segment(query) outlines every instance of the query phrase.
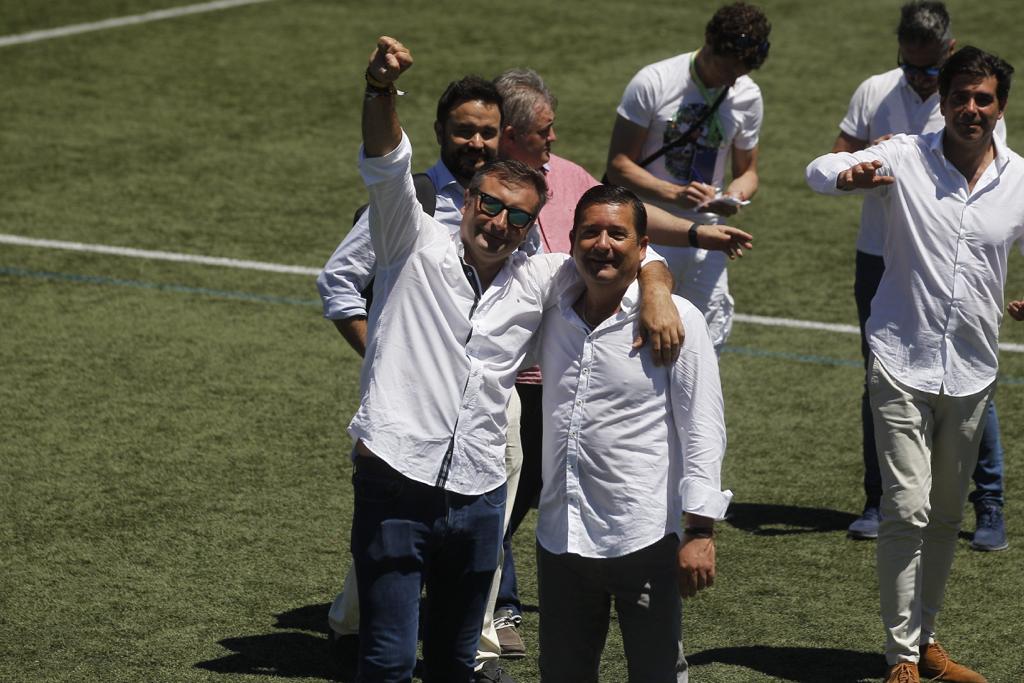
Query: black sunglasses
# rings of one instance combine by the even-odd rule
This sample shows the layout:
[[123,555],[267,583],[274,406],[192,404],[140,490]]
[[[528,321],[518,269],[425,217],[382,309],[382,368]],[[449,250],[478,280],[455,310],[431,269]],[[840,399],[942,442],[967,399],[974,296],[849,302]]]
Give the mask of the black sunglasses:
[[527,228],[535,220],[536,216],[522,209],[507,206],[500,200],[490,195],[483,192],[477,191],[478,205],[480,211],[489,217],[494,217],[507,210],[507,222],[510,227],[520,230]]
[[931,78],[937,78],[940,72],[943,62],[927,67],[921,67],[905,63],[902,56],[902,52],[898,51],[897,60],[898,65],[906,75]]
[[724,41],[732,52],[737,54],[745,66],[753,70],[759,68],[767,58],[770,48],[770,42],[766,39],[760,40],[745,33],[725,37]]

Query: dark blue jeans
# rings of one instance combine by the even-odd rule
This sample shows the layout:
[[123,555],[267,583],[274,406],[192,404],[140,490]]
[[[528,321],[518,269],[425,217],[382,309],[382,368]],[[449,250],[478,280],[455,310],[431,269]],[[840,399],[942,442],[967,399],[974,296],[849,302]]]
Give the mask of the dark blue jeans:
[[476,655],[489,588],[496,567],[504,519],[506,484],[481,495],[460,495],[408,479],[377,458],[356,457],[353,479],[355,498],[351,545],[360,602],[360,641],[358,682],[403,683],[411,681],[416,660],[421,588],[426,587],[426,611],[423,627],[423,680],[427,683],[469,683],[473,678]]
[[[976,487],[969,498],[974,505],[990,504],[1003,505],[1003,448],[1001,443],[998,419],[994,403],[990,400],[982,424],[983,433],[978,461],[973,477]],[[865,364],[866,377],[869,351],[864,327],[870,315],[871,302],[874,297],[885,269],[882,257],[857,251],[854,290],[858,313],[861,338],[861,349]],[[864,489],[868,506],[878,506],[881,494],[881,481],[871,412],[866,381],[865,382],[861,405],[862,422],[864,474]]]

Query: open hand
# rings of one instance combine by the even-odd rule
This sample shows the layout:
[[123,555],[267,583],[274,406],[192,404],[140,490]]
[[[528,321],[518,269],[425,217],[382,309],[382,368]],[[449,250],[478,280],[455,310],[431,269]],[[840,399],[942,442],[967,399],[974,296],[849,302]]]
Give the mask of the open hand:
[[724,252],[732,259],[743,256],[743,251],[752,249],[753,235],[734,227],[723,225],[700,225],[697,230],[697,238],[698,246],[703,249]]
[[841,190],[864,189],[872,189],[884,185],[892,184],[895,180],[893,176],[878,175],[877,171],[884,165],[880,160],[859,163],[840,173],[837,178],[836,187]]
[[715,580],[716,568],[716,556],[714,538],[690,538],[685,536],[677,552],[677,576],[680,595],[685,598],[694,597],[699,591],[712,586]]

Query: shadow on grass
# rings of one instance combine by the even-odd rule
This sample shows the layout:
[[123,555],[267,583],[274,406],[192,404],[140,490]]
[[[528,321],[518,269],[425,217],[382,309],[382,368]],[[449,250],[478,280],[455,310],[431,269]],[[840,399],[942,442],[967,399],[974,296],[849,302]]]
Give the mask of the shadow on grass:
[[771,536],[843,531],[858,517],[853,514],[829,509],[794,506],[735,502],[730,505],[726,522],[736,528],[756,535]]
[[881,654],[839,649],[755,646],[710,649],[686,656],[691,667],[714,663],[741,666],[775,678],[796,683],[859,683],[865,680],[874,681],[884,676],[886,662]]
[[215,659],[196,663],[194,667],[218,673],[260,675],[290,678],[317,678],[332,681],[352,682],[355,677],[350,673],[341,671],[334,657],[330,642],[327,637],[327,617],[329,603],[299,607],[276,615],[275,628],[288,630],[284,632],[220,639],[219,644],[233,653]]

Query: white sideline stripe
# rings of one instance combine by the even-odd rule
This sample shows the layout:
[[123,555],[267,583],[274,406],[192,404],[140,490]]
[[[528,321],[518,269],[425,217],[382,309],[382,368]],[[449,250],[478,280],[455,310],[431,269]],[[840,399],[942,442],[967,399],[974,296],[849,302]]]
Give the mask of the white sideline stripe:
[[[319,274],[321,269],[263,262],[131,248],[32,238],[9,234],[0,234],[0,243],[34,247],[113,255],[158,260],[199,264],[269,272],[315,276]],[[851,325],[753,315],[736,313],[733,318],[739,322],[775,327],[783,327],[851,334],[859,334],[859,327]],[[1000,351],[1024,352],[1024,344],[1000,343]]]
[[[737,313],[733,315],[735,321],[768,326],[806,329],[859,335],[859,326],[782,318],[777,318]],[[1024,344],[1000,342],[999,347],[1000,351],[1017,352],[1024,352]]]
[[0,47],[34,42],[83,33],[156,21],[207,12],[272,1],[273,0],[217,0],[215,1],[148,12],[136,15],[132,15],[85,23],[0,37]]
[[317,276],[321,269],[272,263],[160,251],[63,241],[31,238],[7,234],[0,234],[0,243],[16,245],[122,256],[137,258],[198,264],[269,272]]

